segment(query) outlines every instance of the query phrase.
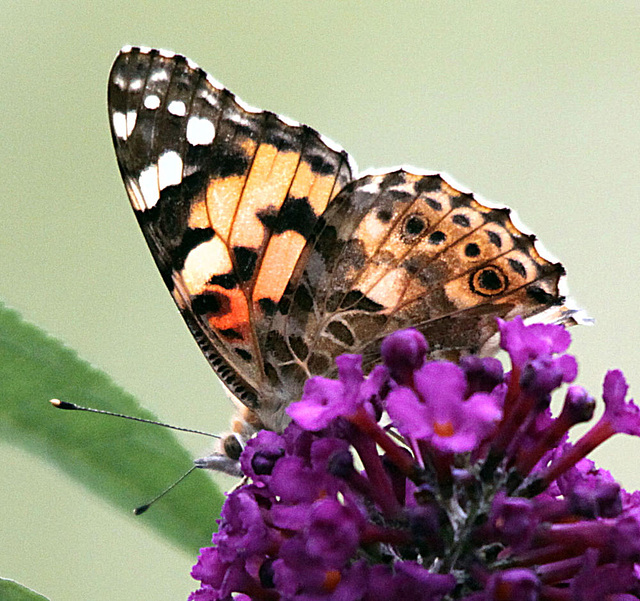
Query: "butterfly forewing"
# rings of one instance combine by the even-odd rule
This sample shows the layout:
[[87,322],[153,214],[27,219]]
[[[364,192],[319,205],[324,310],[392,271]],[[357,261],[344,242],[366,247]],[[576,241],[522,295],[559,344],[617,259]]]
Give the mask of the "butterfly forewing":
[[250,110],[185,57],[162,51],[133,48],[121,51],[113,66],[108,88],[111,128],[119,165],[133,207],[160,272],[189,327],[217,373],[237,397],[252,409],[272,398],[263,356],[274,314],[297,261],[316,222],[334,196],[352,178],[347,153],[329,147],[312,128],[286,123],[270,112]]

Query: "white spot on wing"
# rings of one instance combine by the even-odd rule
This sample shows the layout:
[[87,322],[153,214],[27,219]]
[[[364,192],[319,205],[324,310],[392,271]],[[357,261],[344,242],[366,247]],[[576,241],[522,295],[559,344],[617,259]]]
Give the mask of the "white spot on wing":
[[233,268],[228,251],[223,241],[217,235],[210,240],[199,245],[190,251],[185,260],[183,269],[181,273],[184,282],[190,294],[200,294],[206,287],[207,283],[213,275],[222,275],[231,272]]
[[160,99],[157,95],[151,94],[153,95],[148,95],[144,100],[144,107],[150,110],[154,110],[157,109],[160,105]]
[[183,161],[179,154],[174,151],[170,150],[165,152],[158,158],[158,178],[157,187],[162,190],[169,186],[178,184],[182,181],[183,173]]
[[184,102],[178,100],[174,100],[169,103],[167,111],[172,114],[176,116],[186,116],[186,106]]
[[129,90],[132,91],[137,91],[141,89],[143,85],[143,81],[141,78],[137,78],[130,81],[129,86]]
[[127,84],[127,80],[121,75],[116,75],[113,80],[113,82],[118,88],[123,90],[126,88]]
[[246,126],[250,126],[250,122],[246,117],[240,113],[235,112],[227,113],[227,118],[231,121],[240,125]]
[[125,140],[130,136],[135,126],[137,117],[137,111],[129,111],[126,115],[121,112],[114,112],[112,116],[112,121],[115,134],[119,138]]
[[126,117],[124,113],[120,112],[114,112],[112,116],[112,122],[115,134],[118,138],[125,139],[127,138],[127,130]]
[[158,51],[160,55],[166,58],[172,58],[176,55],[175,54],[174,52],[169,50],[159,49]]
[[374,179],[366,184],[361,186],[359,189],[363,192],[374,194],[380,191],[380,179]]
[[219,104],[219,101],[217,95],[213,93],[206,89],[204,89],[199,92],[200,97],[201,97],[212,106],[216,108]]
[[188,121],[186,130],[186,134],[188,142],[193,145],[206,145],[211,144],[215,136],[215,126],[209,119],[192,116]]
[[164,81],[168,80],[168,74],[166,70],[161,68],[157,70],[150,75],[150,80],[153,82]]
[[131,134],[135,126],[137,119],[137,112],[133,110],[127,112],[126,117],[126,137],[128,138]]
[[151,164],[141,172],[138,179],[138,183],[142,197],[142,200],[140,210],[144,210],[152,208],[158,202],[160,193],[158,182],[158,165],[154,164]]

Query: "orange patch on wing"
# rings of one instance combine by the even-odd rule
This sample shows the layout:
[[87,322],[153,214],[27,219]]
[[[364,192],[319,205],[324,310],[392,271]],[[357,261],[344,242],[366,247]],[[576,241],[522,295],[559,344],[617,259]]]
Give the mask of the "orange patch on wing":
[[316,178],[316,174],[311,169],[310,165],[303,160],[299,164],[289,193],[291,197],[301,198],[307,196]]
[[264,255],[253,293],[253,303],[257,304],[260,299],[267,298],[277,303],[280,300],[306,242],[305,238],[297,232],[288,230],[280,234],[271,237]]
[[204,199],[201,199],[191,205],[188,221],[189,228],[196,229],[202,229],[210,227],[209,216],[206,203]]
[[229,310],[223,315],[218,316],[214,315],[209,316],[208,321],[212,328],[223,330],[231,328],[239,331],[245,340],[250,331],[249,322],[249,310],[246,298],[242,291],[238,288],[228,290],[218,286],[211,286],[210,290],[225,296],[229,301]]
[[269,210],[277,212],[284,203],[298,164],[300,155],[295,152],[279,152],[277,148],[270,144],[261,144],[255,156],[240,202],[232,228],[230,239],[230,246],[242,246],[257,249],[261,247],[264,239],[264,227],[257,215],[261,211]]
[[313,210],[316,216],[322,215],[332,197],[332,193],[334,190],[336,179],[335,175],[329,175],[327,176],[321,176],[317,177],[309,193],[308,198],[309,203]]
[[253,139],[247,137],[242,140],[240,146],[245,152],[248,156],[253,156],[256,151],[257,143]]
[[237,207],[243,188],[246,176],[231,176],[223,179],[215,179],[210,182],[207,189],[206,198],[208,212],[211,225],[216,233],[224,240],[228,240]]
[[[248,173],[240,175],[233,175],[223,178],[213,179],[209,182],[206,194],[206,202],[211,226],[214,230],[223,240],[228,241],[236,213],[245,185]],[[240,144],[240,147],[249,161],[256,154],[257,143],[249,138],[244,138]]]
[[312,208],[317,217],[323,213],[329,201],[338,193],[339,189],[335,185],[338,174],[322,175],[315,174],[308,163],[303,160],[299,164],[289,194],[289,195],[296,198],[300,198],[307,197]]

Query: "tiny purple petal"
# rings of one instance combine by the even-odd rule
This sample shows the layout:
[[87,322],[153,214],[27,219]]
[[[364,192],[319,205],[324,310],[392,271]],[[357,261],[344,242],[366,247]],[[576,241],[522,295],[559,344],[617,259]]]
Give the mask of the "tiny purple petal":
[[452,363],[443,361],[434,361],[424,365],[420,370],[416,371],[414,375],[415,389],[423,402],[434,405],[444,405],[461,401],[466,393],[467,383],[464,371],[458,366]]
[[191,576],[195,579],[200,581],[204,584],[216,587],[217,588],[221,585],[224,573],[220,568],[221,561],[219,557],[218,549],[215,547],[206,547],[200,549],[200,554],[196,563],[192,569]]
[[612,370],[606,374],[603,387],[603,397],[605,404],[605,411],[601,419],[607,421],[616,432],[640,436],[640,408],[631,400],[625,401],[625,397],[628,390],[628,386],[622,372],[618,370]]
[[563,355],[554,359],[549,356],[542,356],[527,362],[524,366],[520,380],[522,388],[532,395],[540,397],[548,394],[558,387],[563,383],[573,382],[577,374],[577,363],[574,357],[570,355]]
[[293,403],[287,408],[287,413],[298,425],[307,430],[316,431],[324,429],[337,417],[351,415],[357,408],[355,396],[345,394],[345,388],[342,382],[316,376],[307,381],[301,401]]
[[432,428],[429,422],[430,412],[426,404],[421,402],[411,389],[403,387],[399,387],[392,390],[387,397],[386,403],[389,415],[398,429],[404,436],[417,439],[426,438],[432,434]]
[[550,355],[564,352],[569,346],[571,339],[570,335],[564,327],[559,325],[541,324],[526,325],[519,316],[508,322],[498,318],[498,325],[501,336],[500,347],[509,353],[513,365],[521,368],[529,361],[544,355]]
[[353,507],[344,506],[338,502],[330,499],[326,499],[315,502],[308,513],[309,522],[306,534],[306,549],[310,556],[320,559],[333,567],[341,567],[355,552],[359,544],[360,530],[363,522],[361,517]]
[[360,386],[364,380],[364,376],[362,372],[362,358],[360,355],[346,354],[337,357],[335,361],[338,369],[339,379],[344,386],[344,391],[345,395],[350,395],[357,396]]
[[571,512],[588,519],[603,518],[612,518],[618,516],[622,510],[621,487],[617,482],[604,480],[593,475],[575,483],[568,493],[567,498]]
[[302,457],[292,456],[280,459],[274,467],[270,483],[270,488],[273,493],[281,498],[283,503],[310,503],[317,499],[326,483],[320,475],[309,467]]

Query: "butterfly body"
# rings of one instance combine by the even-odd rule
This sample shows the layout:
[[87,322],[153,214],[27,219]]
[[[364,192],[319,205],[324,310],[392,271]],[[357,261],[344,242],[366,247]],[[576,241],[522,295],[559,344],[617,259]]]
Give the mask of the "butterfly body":
[[115,61],[109,81],[109,114],[118,163],[134,210],[160,272],[194,337],[219,377],[247,410],[243,437],[262,426],[280,432],[287,423],[286,406],[301,395],[304,382],[310,375],[335,375],[334,358],[341,353],[362,353],[365,368],[377,363],[381,338],[399,328],[416,327],[428,338],[432,357],[452,358],[485,350],[496,332],[495,317],[539,316],[570,323],[574,312],[566,307],[558,286],[564,273],[562,266],[541,257],[532,237],[521,232],[511,221],[508,209],[489,208],[436,174],[419,174],[403,169],[358,177],[349,155],[309,127],[247,106],[184,56],[145,48],[124,48]]

